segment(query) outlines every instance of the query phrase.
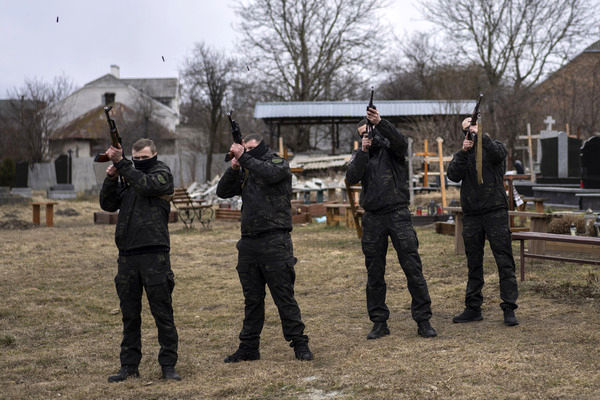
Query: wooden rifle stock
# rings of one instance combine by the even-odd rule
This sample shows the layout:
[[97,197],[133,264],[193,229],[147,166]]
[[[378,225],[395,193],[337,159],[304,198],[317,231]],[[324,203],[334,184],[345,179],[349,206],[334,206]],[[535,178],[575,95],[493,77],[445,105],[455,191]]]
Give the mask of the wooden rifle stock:
[[[109,112],[112,108],[112,106],[107,106],[103,108],[110,128],[111,145],[116,148],[121,148],[122,141],[117,128],[115,121],[110,116]],[[94,162],[106,162],[111,161],[105,153],[100,153],[95,156]]]

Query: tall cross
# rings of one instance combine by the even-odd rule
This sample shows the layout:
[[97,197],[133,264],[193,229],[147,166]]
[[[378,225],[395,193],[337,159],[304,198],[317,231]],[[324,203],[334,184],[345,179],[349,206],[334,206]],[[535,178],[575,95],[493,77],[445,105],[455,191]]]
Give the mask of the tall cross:
[[546,130],[547,132],[551,132],[552,130],[552,126],[556,121],[551,117],[553,116],[547,116],[545,120],[543,122],[547,124],[547,128]]

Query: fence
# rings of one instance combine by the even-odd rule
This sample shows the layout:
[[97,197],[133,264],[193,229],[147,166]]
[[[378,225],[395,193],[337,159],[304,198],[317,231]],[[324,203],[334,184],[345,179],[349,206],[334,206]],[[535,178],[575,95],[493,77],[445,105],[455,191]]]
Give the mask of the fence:
[[[173,174],[175,186],[187,186],[195,181],[200,183],[206,181],[206,154],[189,152],[173,155],[159,155],[158,159],[166,163]],[[105,176],[105,171],[109,163],[93,163],[93,157],[78,157],[72,159],[72,182],[76,192],[81,192],[99,188]],[[54,162],[35,163],[30,169],[28,176],[28,186],[35,190],[45,190],[57,184],[56,174]],[[211,178],[218,174],[222,174],[229,164],[224,161],[224,153],[213,154],[211,166]]]

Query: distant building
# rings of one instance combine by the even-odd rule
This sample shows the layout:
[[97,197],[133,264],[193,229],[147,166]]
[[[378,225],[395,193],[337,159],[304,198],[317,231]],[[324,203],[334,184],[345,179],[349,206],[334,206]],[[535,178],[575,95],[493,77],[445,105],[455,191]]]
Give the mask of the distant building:
[[535,103],[535,110],[538,115],[532,122],[538,122],[533,126],[534,132],[542,128],[542,121],[546,115],[551,115],[556,121],[560,131],[566,130],[566,124],[569,124],[569,134],[574,135],[580,133],[582,137],[587,137],[600,134],[600,40],[589,46],[565,65],[552,74],[534,89]]
[[119,66],[112,65],[110,73],[88,83],[60,102],[52,106],[59,117],[56,127],[49,138],[49,150],[51,159],[72,149],[75,156],[91,156],[99,152],[103,152],[109,144],[109,132],[103,107],[107,105],[113,105],[111,113],[127,146],[140,137],[150,137],[155,141],[162,154],[171,154],[175,153],[176,129],[180,121],[179,105],[180,97],[179,82],[177,78],[149,78],[141,79],[131,78],[121,79]]

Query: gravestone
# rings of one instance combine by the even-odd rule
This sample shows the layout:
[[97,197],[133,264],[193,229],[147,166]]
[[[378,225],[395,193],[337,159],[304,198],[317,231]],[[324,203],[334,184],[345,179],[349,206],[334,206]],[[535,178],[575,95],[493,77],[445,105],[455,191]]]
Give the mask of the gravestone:
[[12,188],[10,192],[11,194],[16,195],[27,198],[32,198],[32,191],[28,184],[29,167],[27,161],[23,161],[21,162],[17,162],[15,166],[15,187]]
[[70,183],[69,180],[70,173],[69,168],[69,157],[63,154],[58,157],[55,161],[55,168],[56,174],[57,184],[66,184]]
[[21,162],[17,162],[15,166],[15,187],[20,188],[24,188],[28,187],[28,176],[29,170],[27,161],[23,161]]
[[63,154],[55,160],[55,166],[57,185],[51,186],[47,191],[47,197],[50,199],[76,199],[77,196],[73,186],[69,181],[71,177],[71,161],[69,156]]
[[581,140],[574,138],[568,136],[566,132],[552,130],[552,126],[555,122],[549,115],[544,122],[548,125],[546,129],[540,132],[538,143],[538,161],[540,164],[540,170],[542,178],[557,178],[561,179],[574,178],[578,178],[580,174],[579,158],[579,150],[581,146]]
[[594,136],[585,141],[580,151],[582,183],[585,189],[600,189],[600,136]]

